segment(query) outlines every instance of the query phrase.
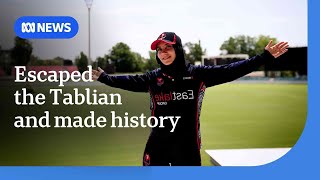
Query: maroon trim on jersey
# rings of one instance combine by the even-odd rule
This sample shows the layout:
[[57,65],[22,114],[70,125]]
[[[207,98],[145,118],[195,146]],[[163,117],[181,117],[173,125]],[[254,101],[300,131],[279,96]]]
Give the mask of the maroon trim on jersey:
[[143,166],[149,166],[150,164],[151,159],[149,154],[147,153],[145,153],[143,160]]
[[[200,109],[201,107],[199,107],[199,100],[203,101],[201,100],[203,100],[203,97],[201,97],[201,99],[198,98],[200,98],[200,94],[200,93],[204,85],[204,82],[201,82],[200,85],[198,92],[198,95],[196,103],[197,103],[196,106],[196,134],[198,149],[200,152],[201,146],[200,148],[201,144],[201,140],[199,136],[199,127],[200,121],[199,123]],[[200,105],[201,106],[201,103]]]
[[164,73],[162,73],[162,75],[169,78],[169,79],[173,79],[173,77],[168,75]]
[[155,102],[154,97],[150,88],[149,86],[149,92],[150,96],[153,106],[151,110],[151,116],[154,116],[155,111],[156,107],[156,103]]

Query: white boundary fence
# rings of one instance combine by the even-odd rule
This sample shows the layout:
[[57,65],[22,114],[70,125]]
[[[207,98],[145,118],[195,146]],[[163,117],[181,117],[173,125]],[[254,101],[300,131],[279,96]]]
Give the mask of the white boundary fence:
[[291,148],[259,148],[255,149],[229,149],[209,150],[205,150],[205,151],[211,158],[212,163],[216,166],[257,166],[267,164],[272,162],[280,158],[288,152]]

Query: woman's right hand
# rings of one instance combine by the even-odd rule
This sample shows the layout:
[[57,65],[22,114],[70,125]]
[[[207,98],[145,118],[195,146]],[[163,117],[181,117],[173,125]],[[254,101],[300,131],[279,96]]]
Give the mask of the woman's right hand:
[[93,80],[97,80],[104,71],[99,67],[98,66],[98,70],[92,70],[92,78]]

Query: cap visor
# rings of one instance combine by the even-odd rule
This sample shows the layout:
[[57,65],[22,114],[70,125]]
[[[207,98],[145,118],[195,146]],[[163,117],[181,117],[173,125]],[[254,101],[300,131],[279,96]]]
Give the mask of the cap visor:
[[175,42],[172,42],[164,40],[155,40],[151,45],[151,50],[156,50],[157,46],[158,43],[161,42],[167,43],[170,44],[175,44]]

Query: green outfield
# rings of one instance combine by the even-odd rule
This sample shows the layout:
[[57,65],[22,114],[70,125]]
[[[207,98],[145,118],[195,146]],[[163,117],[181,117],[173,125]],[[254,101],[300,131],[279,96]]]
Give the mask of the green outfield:
[[[120,90],[97,84],[63,87],[63,92],[73,93],[73,88],[79,88],[80,92],[84,92],[84,88],[96,89],[99,93],[120,93],[123,105],[119,106],[84,105],[76,106],[51,106],[52,99],[49,93],[49,88],[60,88],[56,86],[33,86],[36,93],[44,93],[48,99],[44,105],[24,106],[17,106],[14,102],[14,91],[22,88],[11,83],[5,83],[0,89],[1,105],[1,128],[0,135],[2,139],[0,165],[80,165],[141,166],[144,147],[150,130],[146,128],[83,128],[78,129],[72,128],[58,129],[54,128],[36,129],[29,128],[17,129],[13,127],[15,116],[19,115],[23,116],[32,115],[41,116],[45,110],[50,111],[50,115],[73,116],[79,115],[83,117],[88,116],[90,111],[95,111],[95,115],[110,117],[110,111],[115,111],[120,115],[127,111],[130,116],[137,116],[144,112],[149,117],[149,95],[145,93],[137,93]],[[304,127],[307,116],[307,84],[256,84],[230,83],[207,89],[202,107],[201,118],[202,152],[203,165],[211,165],[209,156],[203,151],[207,149],[242,148],[283,147],[292,147],[299,138]]]

